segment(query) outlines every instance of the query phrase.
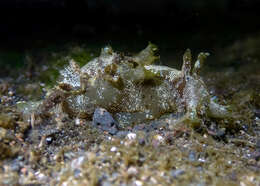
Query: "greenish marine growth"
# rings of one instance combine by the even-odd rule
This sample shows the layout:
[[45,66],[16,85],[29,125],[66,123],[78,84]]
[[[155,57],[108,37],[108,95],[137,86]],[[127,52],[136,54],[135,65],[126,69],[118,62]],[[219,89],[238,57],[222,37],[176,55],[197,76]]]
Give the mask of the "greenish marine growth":
[[45,69],[40,73],[39,80],[44,83],[50,87],[54,86],[60,74],[59,71],[65,67],[69,62],[71,60],[77,61],[77,64],[81,67],[96,56],[97,56],[97,54],[96,49],[87,49],[83,47],[75,46],[70,48],[69,48],[65,51],[53,53],[52,55],[48,56],[47,60],[48,62]]

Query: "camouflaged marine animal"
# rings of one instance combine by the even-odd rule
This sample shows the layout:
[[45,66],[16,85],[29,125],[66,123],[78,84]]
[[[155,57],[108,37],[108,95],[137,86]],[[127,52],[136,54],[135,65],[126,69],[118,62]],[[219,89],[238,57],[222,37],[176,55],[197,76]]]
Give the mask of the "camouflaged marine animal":
[[205,59],[210,54],[206,53],[200,53],[192,69],[191,53],[188,49],[183,56],[183,63],[181,71],[165,66],[161,66],[153,64],[160,58],[156,55],[158,51],[156,45],[150,44],[138,54],[133,56],[127,56],[113,51],[111,47],[106,47],[102,49],[100,56],[86,63],[81,69],[75,61],[71,60],[68,66],[60,71],[60,77],[57,85],[52,94],[45,99],[40,107],[39,111],[45,113],[51,110],[55,105],[59,104],[64,112],[68,113],[70,117],[91,118],[96,108],[100,107],[107,110],[111,113],[143,113],[147,119],[155,119],[167,113],[181,113],[184,115],[179,120],[180,122],[187,121],[194,123],[199,123],[202,117],[225,118],[230,114],[227,107],[217,104],[211,97],[204,83],[199,74]]

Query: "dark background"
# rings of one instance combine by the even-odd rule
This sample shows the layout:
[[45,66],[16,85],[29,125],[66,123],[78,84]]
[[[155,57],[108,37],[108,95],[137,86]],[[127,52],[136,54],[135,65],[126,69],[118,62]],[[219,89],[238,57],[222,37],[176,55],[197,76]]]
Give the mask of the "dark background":
[[[146,42],[151,41],[155,41],[158,45],[163,45],[160,41],[173,41],[177,38],[185,38],[185,42],[178,41],[175,45],[187,48],[189,44],[194,45],[198,45],[198,48],[210,48],[211,44],[225,40],[234,40],[241,37],[245,34],[258,32],[259,28],[260,18],[259,10],[260,4],[260,0],[197,0],[195,1],[185,0],[82,0],[0,0],[0,49],[28,49],[42,46],[34,44],[42,40],[45,46],[52,43],[64,43],[77,40],[78,41],[96,43],[113,43],[114,41],[123,43],[127,45],[142,40]],[[187,43],[188,37],[191,41]]]

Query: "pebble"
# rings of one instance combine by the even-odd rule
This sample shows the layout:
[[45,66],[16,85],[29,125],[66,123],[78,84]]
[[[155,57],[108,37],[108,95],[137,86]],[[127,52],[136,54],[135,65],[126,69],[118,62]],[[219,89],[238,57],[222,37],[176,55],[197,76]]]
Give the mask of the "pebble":
[[14,92],[13,91],[9,91],[8,94],[9,96],[13,96],[14,94]]
[[175,169],[177,170],[172,170],[171,169],[170,174],[173,178],[177,178],[179,176],[184,174],[185,172],[186,171],[179,169]]
[[80,125],[80,119],[78,118],[75,119],[75,124],[78,125]]
[[190,152],[188,158],[189,156],[189,161],[193,162],[196,161],[196,153],[193,151]]
[[93,125],[98,128],[104,131],[107,131],[109,134],[114,135],[118,132],[118,124],[113,118],[111,115],[106,109],[102,108],[96,108],[96,109],[93,116]]
[[136,186],[142,186],[143,184],[144,183],[138,180],[136,180],[135,183]]
[[134,167],[132,165],[129,169],[128,167],[127,173],[130,175],[137,175],[138,174],[138,170]]
[[76,178],[80,177],[81,173],[81,170],[77,168],[74,170],[74,177]]
[[153,137],[152,142],[153,146],[157,146],[163,144],[165,142],[165,138],[162,136],[158,134],[154,136]]
[[131,133],[127,134],[126,138],[127,136],[127,139],[131,140],[135,140],[137,136],[136,133]]
[[156,135],[155,138],[156,139],[160,142],[163,142],[164,141],[164,137],[163,137],[160,135]]
[[116,152],[117,151],[117,147],[113,146],[114,147],[111,147],[110,151],[112,152]]
[[72,159],[71,166],[73,170],[74,168],[74,170],[78,168],[80,168],[80,167],[84,161],[85,160],[84,156],[80,156],[80,157],[73,160]]
[[35,173],[36,178],[40,181],[44,183],[45,181],[45,183],[48,182],[48,176],[47,176],[39,171]]
[[202,158],[199,158],[198,161],[204,163],[206,162],[206,158],[205,160],[202,156]]
[[116,135],[117,137],[122,139],[126,137],[127,135],[128,133],[129,135],[129,131],[118,131]]
[[102,182],[101,186],[112,186],[112,185],[109,181],[106,181]]
[[51,144],[53,140],[52,137],[48,137],[46,138],[46,142],[49,146]]
[[146,143],[144,138],[140,138],[142,139],[139,139],[138,143],[140,143],[138,144],[142,146],[145,145],[145,143]]

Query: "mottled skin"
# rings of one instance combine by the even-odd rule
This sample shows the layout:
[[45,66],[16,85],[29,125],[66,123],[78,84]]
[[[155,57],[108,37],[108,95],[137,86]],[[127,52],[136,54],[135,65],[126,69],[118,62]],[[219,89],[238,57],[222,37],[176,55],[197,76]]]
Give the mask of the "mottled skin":
[[57,87],[49,97],[44,101],[39,110],[44,113],[57,104],[61,104],[63,111],[67,113],[72,117],[91,118],[96,108],[99,107],[104,108],[112,113],[144,113],[147,119],[152,119],[157,118],[166,113],[182,113],[184,116],[178,122],[183,122],[188,121],[192,123],[199,123],[202,117],[226,118],[230,114],[227,108],[216,103],[212,100],[203,81],[199,75],[200,70],[208,53],[200,53],[196,62],[192,70],[190,49],[186,51],[183,58],[183,64],[181,72],[170,67],[154,65],[153,64],[159,57],[154,54],[158,51],[155,45],[150,44],[136,56],[127,56],[114,52],[110,46],[103,49],[100,56],[94,59],[81,68],[73,61],[64,69],[60,71],[60,76]]

